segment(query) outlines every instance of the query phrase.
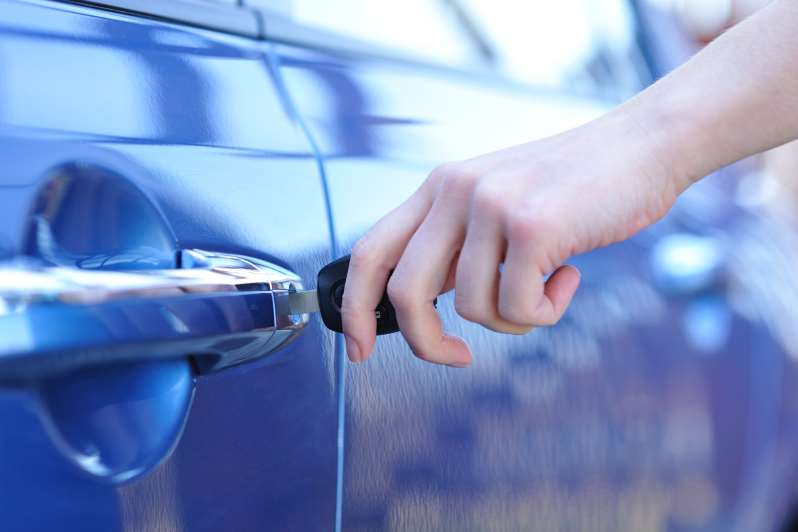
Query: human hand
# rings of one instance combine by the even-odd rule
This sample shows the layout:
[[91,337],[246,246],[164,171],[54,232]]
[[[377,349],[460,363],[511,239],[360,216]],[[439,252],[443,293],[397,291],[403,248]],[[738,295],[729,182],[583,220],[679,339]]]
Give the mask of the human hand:
[[495,331],[517,334],[558,322],[571,300],[581,279],[578,270],[563,263],[573,255],[625,239],[665,215],[685,185],[665,162],[670,160],[661,143],[621,109],[585,126],[554,136],[471,159],[438,167],[412,196],[374,225],[353,249],[342,306],[343,326],[351,361],[365,361],[374,347],[376,325],[374,311],[386,285],[402,332],[415,355],[427,361],[459,367],[469,366],[472,356],[464,340],[444,333],[432,301],[440,294],[455,288],[455,309],[460,316]]

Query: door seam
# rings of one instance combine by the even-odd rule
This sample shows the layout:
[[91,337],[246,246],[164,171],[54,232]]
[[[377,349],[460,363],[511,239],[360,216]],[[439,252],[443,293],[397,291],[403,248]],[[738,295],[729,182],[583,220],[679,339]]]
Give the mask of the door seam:
[[[282,76],[280,57],[274,50],[274,44],[266,44],[266,57],[269,67],[273,74],[273,78],[287,111],[291,114],[308,142],[316,164],[322,187],[325,202],[331,252],[333,259],[339,258],[340,250],[335,227],[330,190],[323,157],[316,141],[293,101]],[[342,528],[343,494],[345,447],[345,399],[347,364],[342,333],[334,333],[334,367],[336,386],[336,409],[337,413],[336,436],[336,498],[334,532],[341,532]]]

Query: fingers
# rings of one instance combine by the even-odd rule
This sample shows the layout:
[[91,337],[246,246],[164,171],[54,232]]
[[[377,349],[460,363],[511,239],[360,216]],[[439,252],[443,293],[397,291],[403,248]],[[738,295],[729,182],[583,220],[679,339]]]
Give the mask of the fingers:
[[533,327],[512,323],[502,318],[498,312],[500,265],[504,258],[506,242],[499,220],[499,205],[491,200],[486,200],[477,195],[471,215],[465,240],[457,266],[455,300],[455,308],[459,315],[466,319],[498,332],[521,334],[528,332]]
[[426,361],[460,367],[464,367],[470,364],[472,357],[470,350],[462,339],[444,333],[440,318],[433,304],[434,298],[441,292],[451,275],[451,269],[464,237],[468,206],[460,194],[444,190],[437,198],[428,215],[408,244],[388,284],[388,293],[396,310],[397,320],[404,336],[416,356]]
[[343,325],[349,358],[355,362],[365,360],[372,351],[376,337],[376,321],[374,313],[387,282],[388,294],[394,306],[401,331],[416,356],[428,361],[462,367],[470,364],[472,357],[467,345],[459,338],[445,334],[433,303],[436,296],[456,286],[455,301],[457,312],[465,318],[499,332],[522,334],[539,325],[552,325],[558,321],[571,301],[580,281],[579,271],[570,266],[558,267],[546,282],[543,276],[568,255],[558,255],[558,248],[571,249],[552,241],[552,235],[530,222],[528,209],[518,208],[514,182],[506,181],[490,189],[475,186],[480,178],[461,172],[435,172],[414,195],[381,220],[356,244],[351,258],[342,308]]
[[577,269],[568,265],[557,268],[548,280],[544,282],[545,267],[549,259],[543,255],[545,234],[536,239],[534,234],[523,234],[514,238],[512,231],[500,283],[498,312],[502,318],[514,323],[545,326],[555,324],[563,314],[575,293],[580,281],[580,275]]
[[347,275],[347,281],[342,303],[342,320],[348,356],[352,362],[364,361],[372,351],[376,337],[376,320],[374,312],[382,296],[390,272],[396,265],[407,243],[430,209],[435,194],[435,183],[429,180],[406,201],[379,221],[368,233],[357,242],[353,250]]
[[457,267],[458,259],[460,253],[458,251],[454,257],[450,266],[449,272],[446,281],[438,294],[442,294],[446,293],[455,288]]

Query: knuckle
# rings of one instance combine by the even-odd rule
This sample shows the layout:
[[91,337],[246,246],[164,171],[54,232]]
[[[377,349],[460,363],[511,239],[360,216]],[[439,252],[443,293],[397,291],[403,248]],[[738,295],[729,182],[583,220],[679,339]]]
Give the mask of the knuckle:
[[429,178],[434,181],[441,181],[451,174],[455,173],[456,163],[451,162],[447,162],[438,165],[429,173]]
[[341,306],[341,313],[345,322],[350,318],[355,319],[359,319],[361,316],[360,309],[355,301],[344,292],[342,299]]
[[532,309],[528,309],[514,307],[500,310],[501,315],[505,320],[522,325],[527,326],[547,327],[555,325],[559,320],[558,316],[548,313],[542,313]]
[[361,302],[353,299],[344,293],[341,305],[341,316],[345,330],[355,325],[363,322],[363,320],[367,320],[374,314],[370,309]]
[[494,187],[486,184],[481,184],[475,191],[473,201],[474,208],[482,212],[492,215],[500,215],[508,205],[506,194]]
[[511,213],[508,217],[506,222],[507,228],[507,233],[510,240],[529,240],[541,237],[549,233],[549,224],[545,216],[541,213],[525,209],[525,210]]
[[356,242],[352,250],[350,262],[355,268],[368,268],[376,266],[377,260],[378,252],[371,238],[367,235],[365,235]]
[[539,326],[546,325],[546,323],[542,323],[538,316],[536,316],[534,310],[520,305],[516,302],[512,302],[500,301],[499,306],[499,314],[502,319],[512,323],[528,326]]
[[473,299],[458,295],[455,291],[455,312],[464,319],[471,322],[478,323],[482,323],[486,321],[486,313],[483,308],[484,304],[477,304]]
[[460,161],[451,161],[440,164],[433,169],[430,174],[430,178],[441,182],[453,177],[455,178],[460,177],[464,177],[467,172],[464,163]]
[[460,163],[450,163],[445,166],[446,169],[442,176],[440,184],[440,193],[445,196],[461,198],[470,196],[477,180],[478,176]]
[[403,310],[408,308],[411,304],[413,297],[412,288],[404,284],[395,276],[392,276],[388,283],[386,289],[388,296],[393,306],[398,310]]

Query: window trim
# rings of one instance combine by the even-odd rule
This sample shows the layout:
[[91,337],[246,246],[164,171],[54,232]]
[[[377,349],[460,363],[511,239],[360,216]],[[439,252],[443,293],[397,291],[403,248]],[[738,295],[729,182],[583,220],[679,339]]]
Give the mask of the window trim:
[[261,38],[262,30],[259,16],[252,10],[234,3],[225,4],[220,2],[216,3],[205,0],[200,1],[196,0],[55,0],[74,5],[80,5],[173,22],[209,29],[251,38]]
[[247,6],[245,0],[230,3],[214,2],[210,0],[52,0],[60,3],[88,7],[207,29],[273,43],[290,45],[327,53],[334,53],[361,58],[372,59],[469,75],[502,78],[501,74],[485,65],[454,66],[406,51],[352,37],[342,33],[301,23],[275,8]]
[[[298,22],[277,8],[257,7],[246,4],[247,0],[230,0],[215,2],[211,0],[47,0],[69,5],[83,6],[196,27],[249,38],[259,41],[298,47],[312,51],[341,55],[354,58],[387,62],[397,65],[446,73],[450,75],[522,92],[562,93],[562,90],[539,86],[511,78],[489,64],[461,65],[452,65],[413,53],[349,36],[340,32],[311,26]],[[579,92],[573,92],[577,96],[587,96]],[[588,94],[594,98],[602,95]]]

